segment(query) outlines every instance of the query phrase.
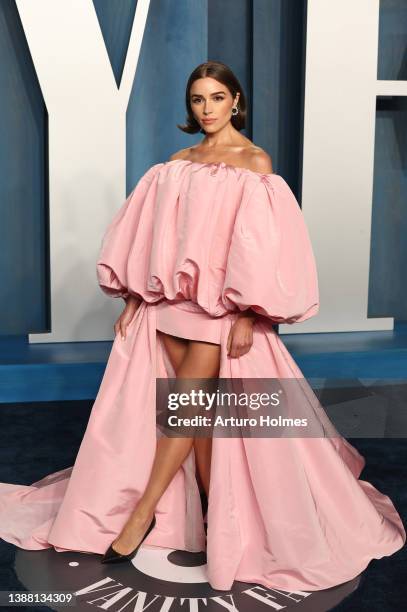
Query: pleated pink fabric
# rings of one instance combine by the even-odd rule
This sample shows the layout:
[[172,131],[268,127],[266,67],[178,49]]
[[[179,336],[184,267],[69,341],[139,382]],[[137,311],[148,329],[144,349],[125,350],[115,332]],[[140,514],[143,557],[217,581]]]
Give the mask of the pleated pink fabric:
[[[272,325],[276,322],[298,323],[318,313],[318,286],[314,257],[302,213],[289,186],[280,175],[258,173],[220,163],[204,163],[176,160],[151,166],[112,220],[104,236],[97,265],[98,283],[107,294],[116,297],[133,293],[143,300],[127,330],[126,340],[115,338],[103,378],[74,466],[49,475],[30,486],[0,484],[0,537],[25,549],[44,549],[52,546],[59,552],[71,550],[103,554],[122,527],[144,491],[154,458],[157,436],[155,378],[175,375],[156,330],[156,304],[161,300],[189,300],[222,321],[220,378],[290,378],[297,382],[307,407],[315,396]],[[366,461],[350,443],[338,434],[334,437],[296,438],[214,438],[208,511],[207,552],[207,579],[214,589],[230,590],[234,579],[289,591],[326,589],[354,578],[374,559],[389,555],[402,548],[406,538],[405,528],[390,498],[377,490],[371,483],[358,479]],[[205,533],[195,470],[195,458],[192,450],[156,506],[157,524],[144,545],[191,551],[205,550]],[[227,338],[239,311],[250,307],[260,315],[253,328],[253,346],[240,358],[227,357]],[[328,420],[321,406],[316,412],[322,427]]]

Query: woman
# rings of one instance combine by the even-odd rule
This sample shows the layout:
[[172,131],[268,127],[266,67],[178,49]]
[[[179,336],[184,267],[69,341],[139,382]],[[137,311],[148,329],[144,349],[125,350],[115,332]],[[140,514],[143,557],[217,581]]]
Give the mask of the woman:
[[[48,476],[29,487],[6,485],[0,491],[0,536],[22,548],[39,549],[53,546],[58,551],[75,550],[102,554],[102,562],[127,561],[144,545],[197,552],[207,550],[207,578],[213,588],[228,590],[236,580],[287,590],[322,590],[356,577],[372,559],[395,553],[405,542],[405,528],[391,500],[365,481],[358,480],[365,460],[333,427],[272,325],[300,322],[318,313],[318,289],[315,262],[301,210],[283,177],[273,174],[270,157],[241,134],[247,105],[239,83],[228,67],[219,62],[207,62],[194,69],[186,88],[187,123],[183,131],[206,133],[200,144],[178,152],[167,162],[156,164],[145,173],[107,228],[97,265],[99,286],[109,295],[126,299],[125,309],[115,324],[116,335],[106,369],[74,466]],[[276,378],[290,400],[283,406],[285,414],[303,415],[312,426],[308,433],[291,435],[288,427],[275,435],[217,436],[160,435],[170,430],[156,418],[156,381],[175,380],[179,389],[218,378],[249,391],[254,378],[256,392],[268,380]],[[201,500],[196,476],[208,497],[206,542]]]
[[[182,128],[188,133],[203,132],[207,134],[201,144],[176,152],[169,160],[187,160],[200,164],[210,163],[213,158],[231,166],[247,168],[256,173],[272,174],[272,163],[269,155],[238,132],[244,127],[246,104],[242,97],[239,111],[240,85],[234,84],[238,90],[235,97],[225,84],[206,74],[216,73],[215,62],[201,66],[191,75],[187,88],[188,124]],[[209,314],[193,300],[189,310],[179,309],[165,300],[159,302],[157,317],[157,329],[178,378],[210,378],[219,375],[221,322]],[[108,562],[122,561],[121,555],[135,556],[135,547],[154,525],[154,510],[158,500],[193,446],[200,479],[208,498],[209,494],[211,437],[170,438],[162,437],[158,442],[153,470],[146,490],[120,534],[101,561]],[[249,309],[239,313],[231,328],[228,339],[228,355],[233,359],[248,353],[253,340],[253,326],[256,316],[253,310]],[[115,333],[120,333],[124,339],[126,329],[142,300],[134,295],[127,295],[126,307],[115,325]],[[235,128],[232,124],[232,117],[238,117]],[[105,265],[101,259],[98,266]]]

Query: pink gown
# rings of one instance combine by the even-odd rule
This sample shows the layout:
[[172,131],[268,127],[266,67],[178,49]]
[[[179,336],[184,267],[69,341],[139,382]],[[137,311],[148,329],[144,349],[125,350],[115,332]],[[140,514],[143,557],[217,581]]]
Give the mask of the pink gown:
[[[57,551],[79,551],[103,554],[121,529],[145,489],[154,458],[157,437],[155,378],[175,376],[156,328],[180,324],[159,302],[183,305],[201,319],[196,328],[185,319],[185,337],[197,330],[221,345],[219,378],[295,378],[305,407],[316,397],[272,325],[277,322],[301,322],[318,313],[318,289],[315,262],[303,215],[290,188],[280,175],[259,173],[221,163],[205,163],[177,160],[156,164],[145,173],[107,228],[97,265],[98,281],[103,291],[114,297],[136,294],[143,300],[128,328],[126,340],[116,336],[75,464],[28,486],[0,484],[0,537],[24,549],[37,550],[53,547]],[[178,471],[156,506],[157,524],[142,545],[197,552],[207,550],[207,580],[214,589],[230,590],[235,579],[289,591],[326,589],[354,578],[374,559],[393,554],[405,544],[405,528],[390,498],[359,477],[366,461],[342,436],[328,437],[213,438],[206,541],[193,449]],[[260,315],[253,328],[253,345],[241,358],[228,358],[226,347],[229,332],[239,310],[250,308]],[[315,413],[322,424],[327,418],[321,406]]]

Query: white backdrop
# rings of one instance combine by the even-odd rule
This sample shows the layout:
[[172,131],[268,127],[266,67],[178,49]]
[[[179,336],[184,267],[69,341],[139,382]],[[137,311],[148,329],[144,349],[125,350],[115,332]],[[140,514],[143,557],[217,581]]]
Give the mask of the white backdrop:
[[[97,286],[95,269],[102,236],[115,211],[125,201],[126,167],[126,111],[135,76],[150,0],[138,0],[121,86],[117,88],[92,0],[16,0],[25,33],[49,115],[49,145],[51,293],[52,333],[30,334],[30,342],[106,340],[113,337],[113,322],[124,306],[123,300],[106,297]],[[367,319],[367,308],[374,151],[376,94],[407,95],[407,82],[377,82],[379,0],[308,0],[302,200],[303,211],[310,233],[317,261],[321,301],[320,314],[298,325],[280,325],[280,333],[292,333],[392,329],[393,318]]]

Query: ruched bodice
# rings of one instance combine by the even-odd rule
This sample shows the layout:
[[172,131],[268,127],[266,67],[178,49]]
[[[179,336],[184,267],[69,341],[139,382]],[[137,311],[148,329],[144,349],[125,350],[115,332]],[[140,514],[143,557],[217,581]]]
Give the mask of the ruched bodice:
[[318,286],[315,262],[307,229],[299,206],[290,188],[280,175],[260,173],[222,163],[203,163],[186,160],[174,160],[153,165],[142,177],[112,220],[103,238],[101,251],[97,263],[98,282],[104,291],[115,298],[132,293],[150,304],[165,299],[175,301],[192,300],[213,317],[222,316],[228,312],[250,308],[276,322],[303,321],[318,312]]

